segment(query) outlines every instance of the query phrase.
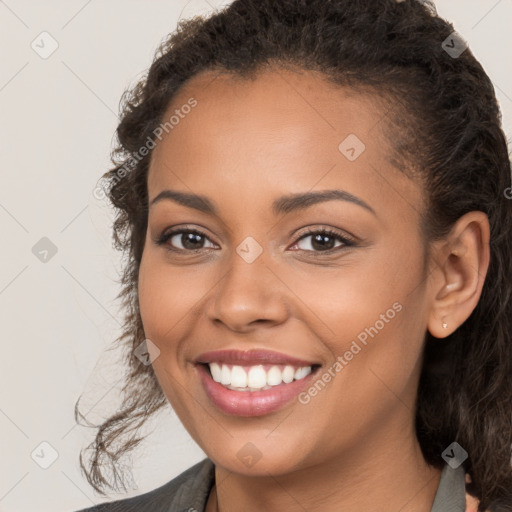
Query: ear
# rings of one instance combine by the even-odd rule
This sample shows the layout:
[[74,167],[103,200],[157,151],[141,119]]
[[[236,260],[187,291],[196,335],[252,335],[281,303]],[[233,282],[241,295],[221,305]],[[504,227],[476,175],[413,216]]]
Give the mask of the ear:
[[[470,315],[478,303],[488,269],[490,257],[490,250],[489,246],[490,234],[489,222],[487,216],[482,211],[471,211],[458,219],[451,231],[435,251],[434,258],[436,267],[429,276],[429,285],[431,300],[427,326],[430,333],[437,338],[443,338],[454,332]],[[447,324],[447,328],[443,328],[443,322]]]

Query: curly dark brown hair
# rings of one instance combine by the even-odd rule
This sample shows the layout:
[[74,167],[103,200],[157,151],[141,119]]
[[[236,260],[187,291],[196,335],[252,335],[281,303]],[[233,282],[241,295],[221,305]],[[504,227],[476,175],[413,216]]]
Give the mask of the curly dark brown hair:
[[[178,23],[178,27],[161,45],[146,76],[123,96],[121,118],[112,155],[113,167],[101,177],[116,214],[113,230],[113,245],[126,256],[118,296],[126,313],[122,333],[116,341],[122,346],[128,367],[120,410],[97,426],[96,438],[80,455],[80,465],[91,485],[103,495],[103,488],[118,489],[125,486],[118,459],[143,440],[138,431],[150,415],[168,404],[151,366],[142,365],[132,352],[145,338],[138,302],[137,282],[148,218],[147,174],[152,151],[142,156],[173,97],[186,81],[202,72],[211,71],[249,77],[271,65],[319,71],[331,82],[358,90],[369,91],[389,105],[385,128],[393,149],[393,163],[404,172],[416,174],[423,185],[429,208],[421,221],[426,245],[445,236],[460,217],[472,210],[483,211],[489,218],[491,260],[480,299],[469,318],[442,343],[426,331],[423,368],[419,383],[416,416],[416,431],[426,462],[438,468],[443,467],[442,451],[455,440],[470,454],[463,466],[472,479],[467,491],[480,500],[478,512],[512,510],[512,476],[511,457],[512,435],[512,256],[512,201],[506,198],[511,182],[510,160],[493,84],[468,48],[458,56],[450,55],[441,45],[454,31],[454,26],[438,16],[432,4],[425,0],[238,0],[207,17],[198,16]],[[79,398],[75,407],[76,420],[86,419],[79,411]],[[86,467],[83,457],[85,450],[93,452]]]

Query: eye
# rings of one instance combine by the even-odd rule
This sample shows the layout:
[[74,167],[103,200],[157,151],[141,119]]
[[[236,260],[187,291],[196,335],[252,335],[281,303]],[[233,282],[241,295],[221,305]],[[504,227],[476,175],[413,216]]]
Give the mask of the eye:
[[[319,230],[310,230],[304,233],[291,248],[298,246],[300,242],[301,242],[311,239],[302,245],[302,247],[299,246],[299,250],[311,252],[330,252],[340,247],[347,247],[355,245],[355,240],[342,235],[335,231],[330,229],[323,229]],[[342,243],[335,245],[336,241],[340,241]]]
[[208,238],[205,233],[195,229],[179,229],[164,233],[156,240],[156,245],[161,245],[168,244],[168,250],[175,251],[185,251],[190,252],[200,250],[204,248],[203,245],[205,241],[210,241],[210,247],[216,247]]
[[[354,240],[331,229],[322,229],[305,231],[294,244],[291,249],[298,247],[299,251],[312,252],[322,252],[327,253],[336,252],[336,249],[353,246],[357,243]],[[195,252],[207,248],[216,248],[215,244],[211,242],[205,233],[196,229],[188,229],[182,228],[162,233],[155,241],[158,246],[166,245],[168,251],[183,252]],[[210,245],[205,246],[205,242]],[[337,246],[335,242],[339,242]]]

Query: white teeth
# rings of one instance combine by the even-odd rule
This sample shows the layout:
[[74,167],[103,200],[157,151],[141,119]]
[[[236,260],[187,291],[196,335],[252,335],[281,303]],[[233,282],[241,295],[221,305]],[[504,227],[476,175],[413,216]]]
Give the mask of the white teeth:
[[231,373],[231,380],[230,384],[234,387],[243,387],[241,388],[247,387],[247,374],[244,369],[240,366],[233,366]]
[[303,378],[308,375],[312,371],[311,367],[304,367],[296,369],[294,377],[296,379],[294,380],[299,380]]
[[247,385],[251,388],[261,389],[267,385],[267,378],[266,373],[263,366],[254,366],[250,368],[248,374]]
[[231,372],[230,368],[226,365],[222,365],[221,374],[221,384],[226,385],[230,385],[231,383]]
[[267,373],[267,384],[273,386],[281,384],[282,380],[282,373],[279,367],[277,366],[272,366],[268,372]]
[[292,382],[294,378],[295,370],[292,366],[286,365],[282,373],[282,376],[283,382],[288,383]]
[[213,380],[231,389],[249,391],[253,391],[265,389],[270,389],[270,387],[279,385],[283,383],[287,384],[293,381],[302,379],[312,372],[312,366],[296,368],[290,365],[282,367],[274,365],[266,372],[263,365],[258,365],[247,367],[236,365],[232,366],[211,362],[209,366]]
[[216,382],[221,382],[222,375],[222,371],[218,363],[210,363],[210,368],[213,380]]

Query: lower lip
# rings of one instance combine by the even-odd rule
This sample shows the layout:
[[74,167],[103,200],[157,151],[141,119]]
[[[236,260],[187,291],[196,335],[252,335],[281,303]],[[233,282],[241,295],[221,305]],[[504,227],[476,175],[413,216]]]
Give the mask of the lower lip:
[[286,384],[282,384],[272,387],[271,389],[259,391],[237,391],[231,390],[214,381],[207,369],[202,364],[198,364],[197,367],[203,386],[207,395],[213,404],[226,414],[249,417],[256,416],[261,416],[276,411],[292,400],[309,384],[316,372],[315,370],[302,379]]

